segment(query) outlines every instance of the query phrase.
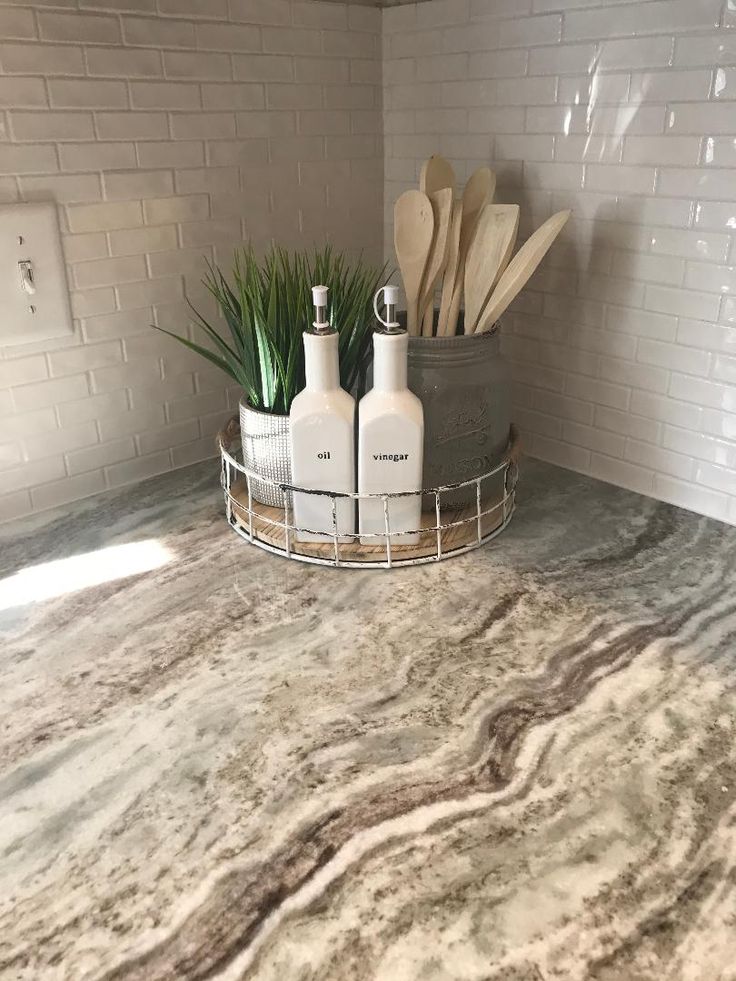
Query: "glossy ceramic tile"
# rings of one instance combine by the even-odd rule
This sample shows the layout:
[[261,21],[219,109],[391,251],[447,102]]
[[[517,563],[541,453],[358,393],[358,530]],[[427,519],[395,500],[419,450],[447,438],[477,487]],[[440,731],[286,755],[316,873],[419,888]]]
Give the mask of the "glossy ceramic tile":
[[[727,462],[717,474],[698,466],[698,456],[685,448],[697,445],[704,419],[693,403],[715,414],[730,446],[736,387],[731,362],[718,359],[733,354],[736,223],[733,168],[736,157],[734,14],[723,0],[539,0],[520,3],[431,0],[418,9],[383,12],[386,206],[386,255],[391,257],[392,203],[401,191],[416,184],[423,157],[439,151],[453,161],[461,185],[476,167],[489,163],[498,174],[497,199],[522,205],[522,236],[555,211],[569,207],[574,215],[562,238],[506,318],[505,331],[517,341],[505,345],[517,382],[517,404],[534,454],[730,521],[736,508],[736,468]],[[628,414],[631,432],[657,424],[652,451],[610,439],[599,420],[599,407]],[[668,425],[689,430],[694,441],[680,441],[677,460],[661,441]],[[528,407],[556,392],[551,418]],[[440,34],[437,25],[452,12],[454,19]],[[430,59],[431,76],[418,67]]]

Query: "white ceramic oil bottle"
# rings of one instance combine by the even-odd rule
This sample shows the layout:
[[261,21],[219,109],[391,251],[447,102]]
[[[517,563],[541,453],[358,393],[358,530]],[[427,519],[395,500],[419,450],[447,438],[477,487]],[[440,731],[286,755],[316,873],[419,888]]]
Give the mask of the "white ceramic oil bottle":
[[[388,285],[378,292],[374,302],[376,316],[384,328],[374,333],[373,389],[359,402],[358,431],[358,485],[360,494],[388,494],[421,491],[424,426],[422,403],[407,387],[408,334],[396,322],[397,287]],[[421,493],[387,499],[390,545],[416,545],[420,537],[416,532],[421,525]],[[359,528],[362,544],[386,544],[386,517],[382,500],[361,500],[359,510]],[[386,308],[386,321],[378,313],[378,300],[382,292]]]
[[[316,314],[313,330],[304,333],[306,387],[293,400],[290,415],[290,443],[293,485],[307,489],[345,493],[355,493],[354,399],[340,387],[338,342],[340,337],[327,318],[327,286],[315,286],[312,291]],[[293,492],[293,522],[298,530],[296,536],[299,541],[334,541],[335,527],[340,541],[350,541],[355,531],[355,500]]]

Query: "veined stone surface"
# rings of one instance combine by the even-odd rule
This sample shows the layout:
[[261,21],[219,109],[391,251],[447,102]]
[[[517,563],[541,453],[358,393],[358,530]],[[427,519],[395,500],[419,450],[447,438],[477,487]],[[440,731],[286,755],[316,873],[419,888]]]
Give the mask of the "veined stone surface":
[[528,463],[521,474],[518,512],[506,533],[484,549],[445,563],[389,572],[322,569],[277,559],[241,542],[225,524],[215,464],[200,466],[0,530],[1,784],[0,816],[0,977],[11,979],[262,979],[266,981],[532,981],[538,979],[621,981],[733,979],[736,944],[736,529],[541,463]]

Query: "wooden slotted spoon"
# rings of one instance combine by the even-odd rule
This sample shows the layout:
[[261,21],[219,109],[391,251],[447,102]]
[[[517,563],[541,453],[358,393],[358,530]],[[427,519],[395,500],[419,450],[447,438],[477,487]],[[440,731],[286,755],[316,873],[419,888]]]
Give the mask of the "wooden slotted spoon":
[[402,275],[407,306],[407,328],[410,335],[418,335],[418,307],[424,274],[432,244],[434,228],[434,216],[431,202],[427,195],[418,190],[410,190],[399,196],[394,209],[394,242],[397,259]]
[[567,210],[555,214],[536,230],[511,261],[506,269],[482,312],[475,333],[489,332],[499,318],[525,286],[570,217],[571,212]]
[[482,210],[475,235],[468,251],[465,267],[464,283],[465,301],[465,334],[473,332],[483,309],[500,277],[507,267],[515,245],[519,227],[520,209],[518,205],[489,205]]

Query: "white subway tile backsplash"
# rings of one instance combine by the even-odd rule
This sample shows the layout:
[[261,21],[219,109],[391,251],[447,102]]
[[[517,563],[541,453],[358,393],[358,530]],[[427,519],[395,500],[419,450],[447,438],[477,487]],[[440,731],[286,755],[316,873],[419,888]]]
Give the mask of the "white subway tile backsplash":
[[95,76],[128,78],[145,77],[153,78],[163,76],[161,52],[148,49],[120,48],[116,49],[107,47],[89,47],[85,49],[88,73]]
[[168,52],[164,51],[163,56],[164,74],[169,78],[202,79],[202,80],[227,79],[231,77],[231,64],[229,56],[225,54],[174,51]]
[[736,290],[736,267],[715,265],[708,263],[688,262],[685,280],[685,286],[694,290],[700,290],[708,292],[733,294]]
[[133,256],[82,262],[75,265],[75,275],[76,285],[81,289],[97,287],[135,281],[144,278],[146,274],[146,265],[142,256]]
[[623,145],[623,162],[627,164],[680,165],[685,164],[696,165],[700,158],[701,140],[699,136],[678,137],[669,135],[661,136],[644,136],[626,135]]
[[5,389],[45,379],[49,376],[48,366],[44,355],[35,355],[27,357],[12,358],[6,361],[0,361],[0,389]]
[[[200,283],[204,257],[230,262],[231,250],[252,233],[258,246],[280,239],[331,232],[355,250],[365,243],[375,254],[380,239],[381,113],[380,11],[294,0],[82,0],[29,3],[0,9],[0,200],[55,198],[62,206],[60,215],[77,331],[73,338],[22,358],[0,357],[0,426],[8,475],[0,505],[2,518],[68,500],[213,455],[212,433],[229,407],[226,379],[149,327],[153,321],[175,332],[186,330],[192,318],[185,295],[213,315]],[[351,198],[352,180],[367,188],[358,209]]]
[[48,85],[50,106],[58,108],[98,108],[103,109],[128,107],[128,94],[125,82],[117,80],[113,81],[94,79],[50,79]]
[[733,495],[734,481],[734,469],[733,464],[722,467],[709,463],[703,462],[696,464],[695,473],[695,481],[700,484],[708,488],[722,492],[729,495]]
[[[713,378],[736,386],[736,357],[719,354],[713,359]],[[736,347],[732,347],[732,351],[736,354]]]
[[11,111],[9,115],[11,132],[14,140],[20,142],[56,141],[58,142],[85,139],[90,140],[94,139],[94,124],[92,112],[31,112]]
[[677,339],[679,343],[698,348],[703,348],[713,351],[736,352],[736,327],[709,323],[699,320],[689,320],[685,318],[680,318],[677,334]]
[[715,262],[724,262],[727,256],[730,242],[729,236],[706,233],[696,230],[683,230],[671,228],[658,228],[651,233],[651,247],[653,252]]
[[145,200],[143,204],[143,208],[146,224],[167,224],[173,222],[180,222],[201,220],[209,216],[209,201],[207,196],[203,194],[192,194]]
[[[32,496],[17,464],[9,471],[20,484],[0,498],[0,513],[23,512],[210,456],[212,427],[228,404],[224,381],[204,369],[196,392],[190,356],[149,331],[152,319],[177,331],[189,321],[183,295],[198,297],[202,255],[225,258],[244,232],[264,244],[274,235],[296,241],[326,231],[357,245],[365,221],[375,242],[381,214],[373,195],[366,195],[359,222],[352,221],[355,180],[379,184],[382,134],[387,215],[395,195],[416,183],[422,159],[437,150],[452,159],[462,182],[478,165],[489,164],[498,171],[498,199],[523,203],[522,236],[559,208],[571,207],[575,218],[514,309],[504,346],[513,356],[520,416],[532,454],[736,521],[736,495],[717,482],[736,475],[734,405],[736,220],[732,179],[736,50],[731,31],[716,27],[722,0],[429,0],[382,11],[314,0],[212,0],[205,9],[193,0],[123,0],[107,10],[85,0],[76,11],[51,3],[33,15],[30,0],[0,16],[0,200],[52,196],[60,201],[75,315],[82,320],[78,337],[37,362],[53,373],[0,387],[0,410],[20,421],[9,441],[13,452],[42,452],[59,419],[59,447]],[[70,477],[62,453],[82,467],[94,428],[105,445],[124,446],[135,455],[115,462],[88,454],[93,470]],[[379,36],[383,20],[383,98]],[[32,390],[59,382],[72,388]]]
[[654,476],[654,471],[644,466],[640,466],[604,455],[592,453],[590,463],[589,473],[598,479],[626,488],[638,493],[649,495],[653,494]]
[[721,134],[732,134],[734,130],[734,119],[733,106],[728,103],[700,102],[691,103],[673,103],[669,105],[667,119],[667,127],[669,132],[677,134],[687,133],[712,135]]
[[605,71],[617,69],[651,69],[665,67],[671,63],[673,47],[673,38],[667,35],[659,37],[648,37],[613,40],[600,40],[597,64],[598,70]]
[[104,140],[142,140],[153,139],[158,140],[168,135],[168,118],[164,112],[143,112],[139,111],[129,112],[95,112],[95,119],[98,138]]
[[70,143],[59,146],[59,154],[62,170],[73,171],[100,171],[110,168],[136,168],[137,164],[135,145],[131,143],[113,142],[109,143],[101,142]]
[[172,465],[168,451],[160,451],[123,462],[108,466],[105,471],[107,482],[110,487],[115,487],[139,481],[170,470]]
[[696,35],[677,38],[675,44],[674,65],[679,66],[699,66],[710,67],[714,65],[731,65],[736,64],[736,37],[724,32],[700,36]]
[[98,314],[109,313],[115,310],[116,306],[114,288],[107,288],[72,292],[70,296],[72,313],[75,318],[81,318]]
[[630,75],[622,73],[614,74],[599,74],[580,76],[569,76],[561,75],[558,84],[558,103],[569,107],[586,106],[592,102],[593,106],[612,105],[617,105],[621,102],[626,102],[628,98]]
[[711,354],[707,351],[694,351],[690,348],[676,344],[640,338],[637,350],[637,360],[646,364],[655,365],[691,374],[704,376],[708,374],[711,362]]
[[719,298],[710,294],[695,292],[691,290],[669,288],[651,285],[646,287],[644,307],[649,310],[681,316],[706,320],[714,320],[718,318]]
[[136,455],[136,449],[134,441],[130,438],[109,441],[101,444],[69,452],[65,454],[67,470],[71,476],[91,471],[98,470],[103,467],[129,459]]
[[688,71],[671,69],[667,71],[653,71],[632,73],[629,94],[629,101],[636,104],[647,102],[655,102],[670,103],[678,101],[702,101],[708,99],[710,91],[712,74],[709,69]]
[[0,174],[19,175],[17,174],[53,173],[59,170],[56,148],[52,145],[24,145],[4,144],[0,143]]
[[730,387],[689,376],[673,373],[671,378],[669,392],[673,397],[698,404],[702,407],[732,411],[736,411],[736,392]]
[[81,47],[61,46],[51,46],[47,44],[25,43],[20,44],[4,43],[0,39],[0,63],[6,75],[28,74],[82,75],[85,69],[83,51]]
[[646,3],[618,5],[587,10],[566,12],[563,37],[573,39],[625,36],[632,37],[644,34],[660,34],[664,29],[673,33],[718,27],[721,9],[721,0],[652,0]]
[[[169,82],[134,82],[130,84],[131,102],[132,108],[157,109],[191,109],[201,106],[201,89],[199,85],[188,82],[175,81]],[[168,134],[162,131],[162,126],[156,125],[156,138]]]
[[26,460],[32,461],[39,460],[72,450],[90,446],[97,443],[99,439],[96,425],[91,421],[74,426],[54,431],[49,431],[35,435],[28,435],[23,441],[24,456]]
[[90,392],[86,374],[75,374],[64,378],[43,381],[11,388],[13,402],[17,411],[29,411],[73,400],[84,396]]
[[585,180],[585,188],[593,191],[613,193],[648,194],[653,193],[655,184],[655,169],[651,167],[641,167],[600,164],[591,164],[586,167]]
[[93,472],[77,476],[49,482],[31,488],[31,497],[34,510],[39,511],[58,506],[102,491],[106,487],[102,472]]
[[122,26],[124,42],[128,45],[137,45],[158,48],[195,48],[195,24],[182,20],[173,20],[149,17],[122,16]]
[[50,353],[48,357],[51,377],[62,377],[95,368],[103,367],[115,364],[122,360],[122,349],[119,341],[110,341],[103,343],[77,346]]
[[147,171],[138,169],[127,172],[116,172],[109,170],[102,176],[107,200],[118,200],[141,199],[174,194],[173,172],[166,170],[155,170]]
[[32,512],[32,508],[30,494],[26,489],[12,494],[4,494],[0,495],[0,522],[8,521],[25,516]]
[[78,12],[64,12],[38,11],[39,37],[44,40],[81,43],[80,42],[114,44],[119,43],[121,39],[119,18],[103,14],[82,14]]
[[628,438],[624,455],[625,459],[639,465],[653,470],[658,473],[672,476],[680,479],[687,480],[691,478],[694,470],[694,463],[690,457],[642,442]]
[[498,21],[498,44],[500,48],[517,47],[526,47],[558,42],[562,32],[562,18],[560,14],[551,14],[546,16],[519,17]]
[[[469,20],[460,12],[438,37],[429,13],[440,6],[431,0],[420,6],[425,30],[417,30],[414,6],[384,14],[385,64],[385,156],[387,219],[395,194],[416,182],[422,159],[439,149],[453,161],[462,182],[476,166],[490,162],[498,174],[497,199],[523,204],[522,236],[559,208],[571,207],[575,217],[515,309],[502,347],[513,363],[518,418],[528,430],[530,453],[648,494],[659,494],[724,517],[729,512],[727,494],[705,487],[709,475],[696,473],[698,444],[665,442],[666,426],[720,443],[721,459],[703,462],[733,471],[730,453],[736,425],[726,437],[720,430],[732,404],[734,353],[730,331],[736,328],[736,297],[731,297],[736,209],[729,203],[736,119],[728,110],[731,64],[736,64],[732,40],[718,31],[720,0],[650,0],[642,4],[609,0],[534,0],[523,4],[471,2]],[[706,424],[718,429],[711,437],[698,435]],[[544,37],[558,25],[562,35]]]
[[160,303],[166,303],[178,300],[184,295],[184,285],[180,276],[143,281],[135,283],[118,285],[116,289],[117,303],[119,309],[124,311],[141,309]]
[[23,488],[28,489],[45,482],[54,480],[65,475],[64,460],[60,453],[54,456],[32,461],[24,461],[19,467],[2,471],[2,487],[3,493],[11,493]]
[[604,406],[595,406],[594,418],[595,428],[611,431],[642,442],[656,444],[660,441],[661,433],[661,425],[657,420],[634,414],[633,411],[625,412]]

